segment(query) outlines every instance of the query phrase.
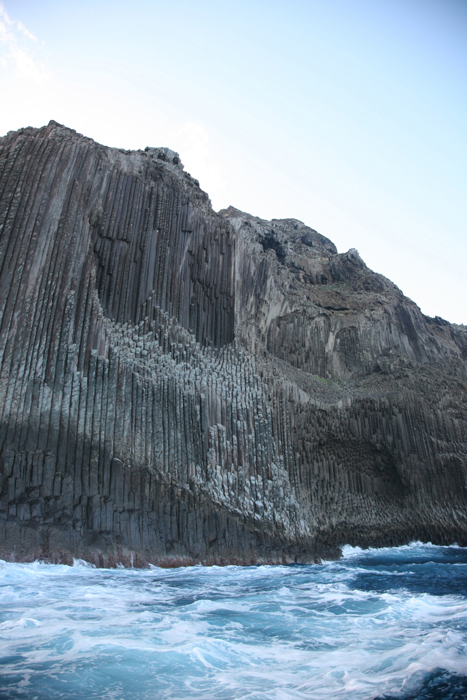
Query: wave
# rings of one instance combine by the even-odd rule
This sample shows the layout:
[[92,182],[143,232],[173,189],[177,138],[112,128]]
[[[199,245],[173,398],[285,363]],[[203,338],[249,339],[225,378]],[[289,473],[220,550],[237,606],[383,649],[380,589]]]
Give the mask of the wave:
[[70,698],[74,700],[172,698],[280,700],[302,698],[312,700],[434,699],[437,692],[456,694],[467,676],[467,596],[458,587],[466,578],[465,549],[414,543],[405,547],[381,550],[346,549],[341,560],[317,566],[192,567],[183,569],[95,569],[77,560],[72,567],[63,565],[0,563],[0,698]]

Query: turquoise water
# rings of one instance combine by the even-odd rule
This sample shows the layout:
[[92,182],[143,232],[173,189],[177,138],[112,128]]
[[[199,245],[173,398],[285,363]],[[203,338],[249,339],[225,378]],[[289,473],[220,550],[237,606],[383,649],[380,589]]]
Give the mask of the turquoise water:
[[0,563],[0,698],[99,700],[155,699],[276,700],[297,699],[368,700],[376,698],[398,698],[423,700],[467,698],[467,549],[414,544],[405,547],[363,551],[346,547],[342,560],[313,566],[197,567],[174,569],[96,569],[78,562],[72,567],[61,565]]

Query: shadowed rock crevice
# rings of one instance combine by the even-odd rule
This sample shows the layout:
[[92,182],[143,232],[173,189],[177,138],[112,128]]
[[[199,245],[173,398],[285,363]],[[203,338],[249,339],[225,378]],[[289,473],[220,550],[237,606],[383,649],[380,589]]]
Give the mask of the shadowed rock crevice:
[[275,237],[273,232],[261,238],[260,241],[263,251],[272,250],[275,252],[277,259],[279,263],[284,264],[286,260],[286,250],[283,244]]
[[130,151],[106,148],[52,121],[47,127],[11,132],[0,140],[0,557],[23,559],[46,557],[67,562],[74,555],[104,566],[121,563],[231,563],[315,561],[321,556],[336,556],[342,544],[389,545],[417,539],[467,544],[467,449],[466,380],[467,334],[465,327],[426,317],[392,282],[368,269],[356,250],[339,254],[331,241],[296,219],[265,221],[231,207],[216,214],[197,180],[185,172],[177,154],[164,147]]

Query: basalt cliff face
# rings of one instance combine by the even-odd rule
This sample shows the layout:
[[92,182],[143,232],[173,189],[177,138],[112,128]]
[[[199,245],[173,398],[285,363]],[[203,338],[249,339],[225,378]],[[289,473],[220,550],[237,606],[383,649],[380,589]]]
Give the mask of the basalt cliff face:
[[47,127],[11,132],[0,140],[0,557],[26,560],[38,557],[67,561],[76,556],[107,566],[118,562],[142,564],[311,561],[336,554],[340,545],[392,545],[419,539],[467,545],[467,328],[427,317],[392,282],[368,269],[355,249],[340,255],[329,240],[295,219],[265,221],[231,208],[215,213],[207,197],[170,149],[152,148],[136,152],[106,148],[52,121]]

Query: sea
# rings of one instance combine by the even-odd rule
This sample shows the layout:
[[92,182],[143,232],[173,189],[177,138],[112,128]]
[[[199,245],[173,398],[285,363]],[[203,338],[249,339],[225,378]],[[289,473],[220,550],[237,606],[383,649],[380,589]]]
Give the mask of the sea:
[[467,549],[456,546],[444,547],[418,543],[402,547],[364,550],[345,546],[341,560],[314,565],[195,567],[168,569],[97,569],[80,560],[69,566],[36,562],[27,564],[0,562],[0,698],[38,700],[170,700],[207,699],[220,700],[422,700],[467,698]]

